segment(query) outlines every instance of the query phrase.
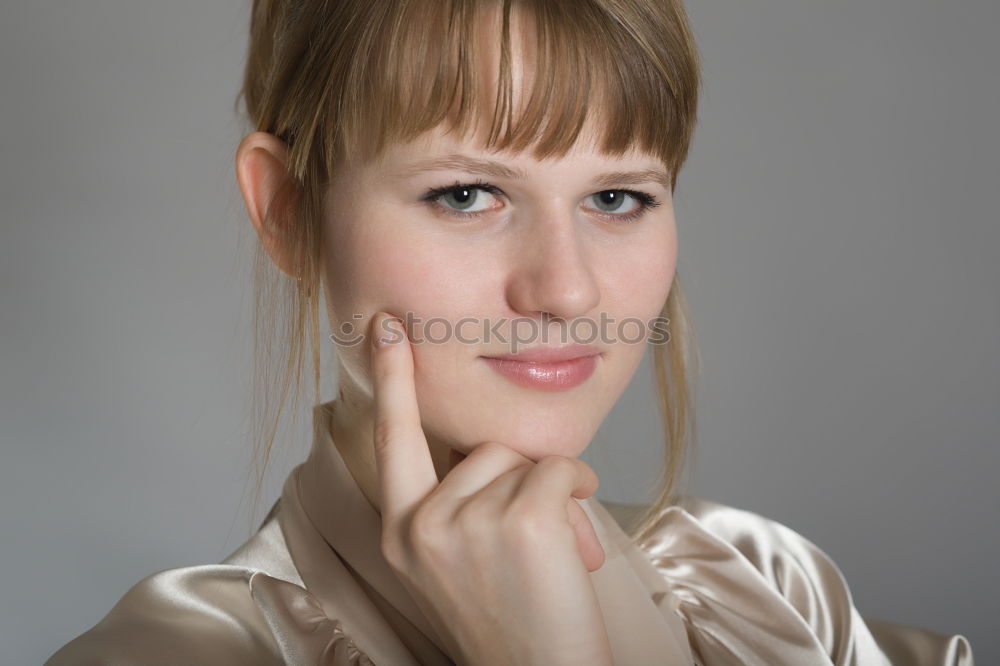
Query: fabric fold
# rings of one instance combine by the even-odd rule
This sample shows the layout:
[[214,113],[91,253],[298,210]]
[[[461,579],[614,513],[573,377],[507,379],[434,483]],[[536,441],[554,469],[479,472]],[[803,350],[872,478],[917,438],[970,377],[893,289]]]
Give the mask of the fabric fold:
[[[717,664],[833,664],[820,638],[802,616],[744,555],[731,545],[705,529],[683,507],[671,506],[662,513],[654,538],[648,541],[648,551],[653,565],[661,575],[671,581],[673,592],[671,603],[687,624],[692,647],[704,663]],[[874,666],[888,663],[877,652],[870,655],[865,663]]]
[[262,572],[255,572],[249,581],[251,594],[264,616],[278,645],[283,661],[287,664],[295,666],[375,666],[370,658],[361,652],[345,632],[341,620],[328,617],[317,599],[305,589],[297,585],[270,576]]

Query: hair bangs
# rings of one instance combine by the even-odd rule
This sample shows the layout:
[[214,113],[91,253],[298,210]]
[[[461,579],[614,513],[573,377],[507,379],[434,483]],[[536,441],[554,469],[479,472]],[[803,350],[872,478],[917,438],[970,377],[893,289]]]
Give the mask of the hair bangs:
[[[439,126],[463,136],[480,135],[485,150],[520,152],[530,148],[537,159],[564,156],[579,140],[589,119],[596,134],[586,137],[602,153],[617,156],[636,149],[661,159],[675,179],[691,138],[699,73],[690,63],[690,35],[679,34],[680,44],[663,38],[664,33],[677,33],[677,25],[664,13],[643,12],[600,0],[528,0],[485,3],[468,0],[420,0],[384,4],[357,26],[355,56],[340,78],[338,95],[326,108],[324,150],[329,174],[344,156],[377,160],[392,142],[408,142]],[[515,95],[514,66],[523,67],[523,96]],[[511,38],[514,19],[523,27],[516,53]]]

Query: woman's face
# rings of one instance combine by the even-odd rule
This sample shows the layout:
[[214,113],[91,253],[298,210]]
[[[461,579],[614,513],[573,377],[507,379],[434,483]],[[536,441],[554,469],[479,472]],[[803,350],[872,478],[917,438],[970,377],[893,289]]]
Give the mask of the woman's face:
[[[343,339],[367,333],[372,314],[382,310],[401,317],[413,342],[414,377],[425,433],[464,454],[483,441],[499,441],[535,461],[546,455],[579,456],[636,371],[651,329],[639,327],[660,315],[674,275],[677,247],[672,198],[663,163],[642,152],[615,159],[598,153],[584,136],[564,158],[537,161],[529,153],[485,152],[478,141],[435,130],[408,144],[392,145],[381,162],[345,165],[324,194],[328,298],[331,327]],[[588,379],[570,388],[554,390],[515,383],[483,358],[533,347],[561,347],[572,343],[589,344],[599,355]],[[339,347],[341,391],[364,400],[371,397],[369,347],[364,343]],[[660,205],[645,207],[642,197],[649,197]]]

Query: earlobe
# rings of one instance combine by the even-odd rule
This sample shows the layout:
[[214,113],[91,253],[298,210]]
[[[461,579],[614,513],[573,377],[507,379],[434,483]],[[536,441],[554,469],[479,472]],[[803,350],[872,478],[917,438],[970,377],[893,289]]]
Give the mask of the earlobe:
[[258,131],[247,135],[241,142],[236,153],[236,170],[237,180],[251,221],[265,250],[280,270],[292,277],[300,277],[292,259],[290,249],[285,247],[282,241],[285,236],[272,226],[274,222],[268,215],[270,207],[275,197],[291,178],[287,168],[289,156],[289,149],[286,143],[274,135]]

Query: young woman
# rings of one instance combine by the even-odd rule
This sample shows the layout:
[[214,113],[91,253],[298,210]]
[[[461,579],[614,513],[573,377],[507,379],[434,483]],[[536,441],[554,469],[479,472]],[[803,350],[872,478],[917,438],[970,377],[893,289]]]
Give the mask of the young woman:
[[[48,664],[359,664],[590,665],[883,664],[972,665],[965,638],[861,618],[837,565],[804,537],[762,516],[675,492],[691,422],[688,382],[694,355],[676,271],[677,243],[672,197],[693,134],[700,77],[697,53],[680,0],[536,0],[532,2],[255,0],[243,96],[253,127],[237,150],[237,179],[262,250],[259,257],[288,292],[264,288],[258,325],[266,329],[287,305],[290,338],[274,390],[262,392],[274,426],[291,385],[297,394],[309,331],[316,395],[319,391],[321,304],[336,343],[339,396],[313,407],[314,438],[309,458],[293,471],[259,531],[222,563],[161,571],[134,585],[100,623],[59,650]],[[578,459],[636,371],[648,346],[654,358],[667,440],[662,492],[648,508],[599,502],[595,471]],[[264,463],[275,435],[266,427]]]

